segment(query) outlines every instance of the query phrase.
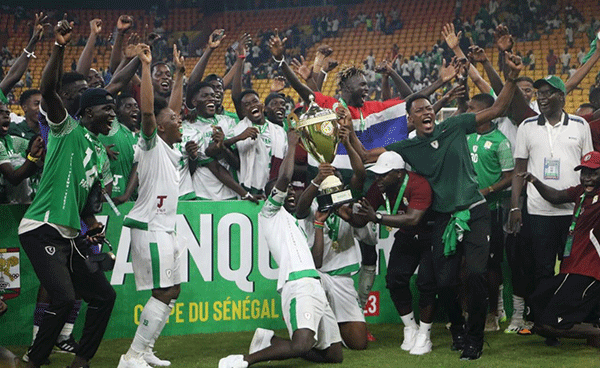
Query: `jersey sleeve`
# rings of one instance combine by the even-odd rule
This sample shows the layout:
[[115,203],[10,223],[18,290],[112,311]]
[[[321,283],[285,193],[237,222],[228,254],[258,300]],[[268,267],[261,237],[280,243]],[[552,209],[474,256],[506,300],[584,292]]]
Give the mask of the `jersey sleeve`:
[[262,208],[260,212],[260,215],[266,218],[270,218],[277,214],[283,205],[288,192],[278,190],[277,188],[273,188],[271,194],[264,203]]
[[103,163],[102,172],[102,181],[104,186],[106,186],[113,182],[113,177],[110,168],[110,163],[107,156]]
[[440,123],[438,127],[441,129],[462,129],[468,134],[476,132],[476,115],[473,113],[466,113],[455,116],[449,118]]
[[427,180],[422,177],[416,175],[412,178],[415,184],[411,185],[411,189],[408,207],[416,210],[425,211],[431,206],[432,202],[432,189]]
[[50,130],[51,134],[58,137],[67,135],[76,128],[80,123],[69,115],[65,108],[65,117],[62,122],[53,122],[49,120],[46,112],[42,108],[40,104],[40,112],[48,123]]
[[508,139],[504,139],[504,140],[500,142],[498,147],[497,154],[502,171],[510,171],[514,169],[515,165],[514,159],[512,154],[510,141]]
[[157,142],[157,129],[156,127],[154,131],[150,136],[146,136],[143,132],[140,132],[140,138],[138,142],[138,145],[140,149],[145,151],[149,151],[155,147]]
[[0,165],[6,163],[10,163],[10,158],[8,154],[8,151],[3,142],[0,142]]
[[527,135],[525,131],[526,127],[525,123],[521,123],[517,131],[517,135],[515,151],[514,156],[515,159],[529,159],[529,151]]

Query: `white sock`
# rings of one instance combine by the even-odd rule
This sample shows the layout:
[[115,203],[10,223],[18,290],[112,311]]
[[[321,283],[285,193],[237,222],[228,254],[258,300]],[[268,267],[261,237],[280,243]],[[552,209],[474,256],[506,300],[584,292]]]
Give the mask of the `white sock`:
[[432,323],[426,323],[422,321],[420,321],[419,333],[421,334],[425,334],[429,339],[431,333]]
[[500,312],[504,310],[503,290],[503,284],[500,284],[499,288],[498,303],[497,311]]
[[162,321],[151,340],[148,347],[148,351],[152,351],[155,343],[165,326],[167,322],[171,312],[175,305],[175,300],[171,300],[168,306]]
[[151,297],[145,306],[140,316],[140,322],[130,348],[127,354],[127,358],[140,356],[148,347],[155,333],[160,326],[168,309],[170,311],[168,306],[154,297]]
[[39,326],[33,325],[33,334],[32,343],[33,345],[33,341],[35,341],[36,336],[39,330]]
[[410,328],[418,329],[419,327],[414,317],[414,312],[409,312],[411,313],[401,316],[400,316],[402,321],[406,327],[412,327]]
[[58,342],[60,342],[68,339],[72,333],[74,325],[74,324],[69,323],[65,323],[62,330],[61,331],[59,336],[57,339]]
[[513,294],[513,311],[512,320],[523,320],[525,305],[525,303],[524,298],[517,296]]
[[376,265],[362,265],[359,272],[358,291],[360,306],[364,309],[370,292],[373,286],[376,275]]

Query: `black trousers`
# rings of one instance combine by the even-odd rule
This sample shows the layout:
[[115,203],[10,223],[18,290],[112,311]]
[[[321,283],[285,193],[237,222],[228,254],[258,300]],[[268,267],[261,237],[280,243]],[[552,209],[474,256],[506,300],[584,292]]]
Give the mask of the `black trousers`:
[[486,202],[476,206],[470,210],[470,220],[468,224],[471,230],[465,233],[462,241],[457,246],[457,254],[445,257],[442,236],[451,217],[450,213],[435,213],[435,219],[432,243],[433,266],[439,291],[440,302],[447,308],[449,319],[455,329],[464,322],[460,305],[458,289],[460,282],[461,259],[465,258],[466,283],[469,315],[467,329],[467,335],[477,339],[483,338],[483,334],[488,304],[487,300],[488,290],[486,278],[488,257],[490,249],[489,245],[490,229],[490,211]]
[[398,230],[395,236],[395,240],[392,246],[386,277],[387,287],[389,289],[392,300],[399,313],[408,307],[412,310],[412,295],[410,291],[410,280],[418,266],[417,286],[420,294],[419,305],[422,308],[434,304],[437,289],[435,277],[433,269],[431,246],[431,234],[421,234],[420,236],[408,235]]
[[35,272],[41,284],[48,292],[52,301],[45,313],[39,331],[28,355],[34,365],[39,366],[50,354],[58,336],[71,310],[76,299],[76,294],[82,297],[88,304],[84,328],[77,356],[89,361],[94,356],[100,344],[111,315],[116,297],[115,292],[102,271],[91,273],[88,269],[81,254],[85,255],[88,251],[82,246],[77,247],[75,240],[63,238],[57,230],[47,224],[20,235],[20,241],[31,262]]
[[534,286],[537,288],[542,281],[550,279],[554,276],[555,271],[556,257],[562,259],[565,245],[568,234],[568,230],[572,220],[572,215],[560,216],[548,216],[530,215],[532,236],[532,249],[534,265]]

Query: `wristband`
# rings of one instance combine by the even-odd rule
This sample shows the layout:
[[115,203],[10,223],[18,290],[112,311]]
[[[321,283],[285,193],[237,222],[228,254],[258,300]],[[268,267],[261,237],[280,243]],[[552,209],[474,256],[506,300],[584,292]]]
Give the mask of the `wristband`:
[[316,187],[318,189],[320,185],[318,185],[318,184],[314,182],[314,178],[310,183]]
[[283,55],[281,59],[282,60],[277,60],[273,54],[272,58],[279,66],[280,68],[285,61],[285,59]]
[[521,209],[517,207],[513,208],[511,208],[509,212],[510,213],[514,212],[515,211],[521,211]]
[[66,46],[59,43],[56,41],[54,42],[55,46],[57,46],[61,48],[63,48]]
[[319,221],[314,221],[314,225],[315,229],[319,228],[322,229],[324,228],[324,223]]
[[27,58],[32,58],[30,57],[37,58],[35,54],[33,53],[35,52],[29,52],[25,47],[23,50],[24,54],[25,53]]
[[30,153],[29,153],[27,155],[27,159],[32,162],[35,163],[41,158],[32,156],[31,155]]
[[246,57],[246,55],[238,55],[238,58],[241,59],[245,59]]

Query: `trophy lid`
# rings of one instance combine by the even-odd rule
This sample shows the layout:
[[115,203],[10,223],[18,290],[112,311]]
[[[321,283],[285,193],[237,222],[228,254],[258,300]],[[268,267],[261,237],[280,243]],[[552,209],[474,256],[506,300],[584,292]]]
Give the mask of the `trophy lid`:
[[301,128],[307,126],[324,122],[335,120],[337,120],[337,114],[333,110],[324,108],[318,106],[314,100],[314,95],[309,95],[310,103],[308,107],[306,112],[299,117],[299,122],[297,128]]

